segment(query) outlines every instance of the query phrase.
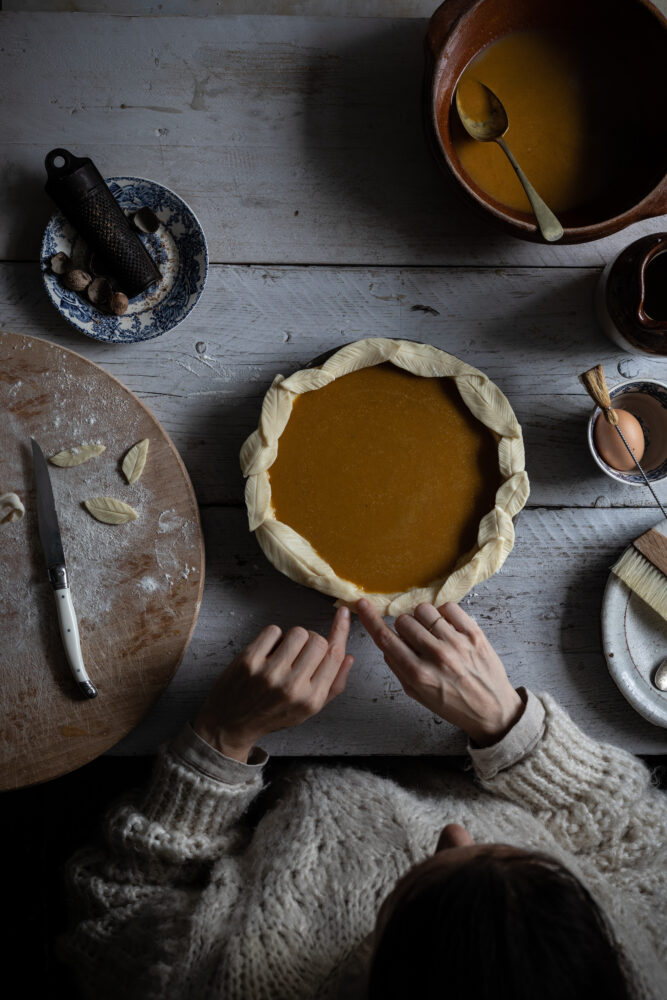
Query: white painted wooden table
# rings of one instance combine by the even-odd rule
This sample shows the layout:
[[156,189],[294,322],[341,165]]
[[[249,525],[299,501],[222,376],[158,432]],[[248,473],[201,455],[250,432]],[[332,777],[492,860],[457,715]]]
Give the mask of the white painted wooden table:
[[[626,544],[658,519],[645,491],[619,487],[600,473],[587,452],[584,427],[591,407],[575,375],[601,361],[610,379],[642,373],[667,380],[667,365],[622,355],[597,329],[591,312],[594,286],[601,267],[634,238],[667,227],[664,219],[641,224],[610,238],[579,247],[537,246],[503,237],[451,198],[424,146],[420,109],[422,39],[431,7],[420,0],[336,4],[321,0],[296,5],[278,0],[228,6],[253,15],[216,16],[214,0],[196,7],[208,16],[173,17],[189,5],[170,1],[159,16],[118,16],[104,11],[155,13],[160,4],[91,0],[88,13],[63,13],[61,2],[5,0],[0,20],[0,214],[0,328],[51,339],[102,365],[141,397],[165,425],[188,467],[201,504],[207,551],[207,581],[199,622],[185,659],[170,687],[144,722],[113,751],[120,754],[151,753],[191,715],[221,667],[265,623],[327,629],[332,602],[283,578],[267,563],[246,525],[237,450],[257,421],[262,395],[276,372],[288,374],[327,349],[364,336],[397,336],[428,341],[483,369],[506,392],[524,428],[532,496],[517,525],[517,543],[502,572],[468,596],[463,606],[481,622],[516,683],[552,692],[590,733],[641,753],[667,752],[667,731],[648,724],[626,703],[607,673],[600,640],[600,606],[609,566]],[[37,263],[41,234],[52,208],[43,190],[45,153],[57,144],[92,158],[104,173],[146,176],[173,188],[194,208],[207,234],[212,265],[202,302],[179,328],[145,345],[104,346],[79,335],[60,318],[44,294]],[[445,754],[463,751],[461,734],[407,699],[356,622],[350,648],[358,657],[346,692],[313,721],[265,740],[268,750],[283,754]]]

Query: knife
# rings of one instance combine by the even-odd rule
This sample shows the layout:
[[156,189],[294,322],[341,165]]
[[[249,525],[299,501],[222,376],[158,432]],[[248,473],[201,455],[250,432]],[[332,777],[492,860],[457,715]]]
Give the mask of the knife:
[[43,452],[35,440],[31,438],[36,485],[37,510],[39,534],[45,557],[49,578],[56,601],[60,631],[67,659],[80,690],[88,698],[95,698],[98,693],[87,674],[83,660],[76,616],[73,605],[68,580],[65,560],[48,468]]

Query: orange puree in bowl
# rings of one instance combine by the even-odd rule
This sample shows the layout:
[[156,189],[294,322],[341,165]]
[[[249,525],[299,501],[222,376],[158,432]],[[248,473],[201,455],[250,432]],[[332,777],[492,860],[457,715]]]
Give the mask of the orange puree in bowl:
[[289,421],[279,440],[278,455],[269,472],[275,516],[301,534],[340,576],[371,592],[391,593],[429,584],[451,572],[459,560],[475,546],[480,518],[493,508],[500,479],[495,436],[469,412],[451,378],[421,378],[385,363],[340,377],[326,387],[296,397]]
[[[628,150],[622,148],[630,138],[618,122],[610,122],[612,98],[604,95],[605,55],[580,51],[572,40],[543,32],[527,31],[508,34],[489,45],[468,64],[459,82],[464,110],[473,118],[484,111],[484,103],[471,81],[479,81],[489,87],[503,103],[509,117],[509,128],[505,135],[508,146],[540,195],[556,214],[596,200],[618,167],[627,160]],[[485,192],[512,209],[532,213],[522,187],[502,150],[493,142],[480,143],[467,136],[454,108],[451,117],[452,138],[460,162],[471,179]],[[444,128],[451,109],[442,107],[439,116],[440,129]]]

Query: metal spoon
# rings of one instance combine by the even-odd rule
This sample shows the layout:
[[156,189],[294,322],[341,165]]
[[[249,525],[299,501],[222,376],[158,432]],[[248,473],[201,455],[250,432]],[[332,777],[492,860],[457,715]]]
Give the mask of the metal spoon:
[[662,691],[667,691],[667,658],[665,658],[659,665],[656,670],[654,675],[653,682],[658,689]]
[[467,133],[474,139],[481,142],[495,141],[507,156],[525,191],[537,220],[537,224],[544,239],[550,243],[559,240],[563,234],[563,228],[556,217],[536,191],[517,162],[503,138],[509,126],[508,117],[505,109],[498,97],[484,84],[479,83],[486,93],[490,113],[482,122],[468,116],[462,106],[459,86],[456,91],[456,106],[461,121]]

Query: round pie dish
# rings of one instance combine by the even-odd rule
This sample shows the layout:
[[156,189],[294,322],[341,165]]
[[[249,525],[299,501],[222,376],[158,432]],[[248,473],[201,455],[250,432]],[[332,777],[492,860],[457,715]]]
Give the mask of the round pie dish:
[[[431,345],[385,338],[368,338],[344,346],[319,364],[297,371],[287,378],[277,374],[264,398],[258,428],[247,438],[240,452],[241,469],[247,480],[245,494],[249,525],[269,561],[290,579],[338,599],[338,603],[353,606],[362,596],[371,601],[381,614],[391,616],[413,611],[419,603],[456,601],[500,569],[514,544],[514,518],[525,505],[529,492],[521,428],[507,399],[486,375],[457,358]],[[290,455],[292,427],[312,423],[314,408],[326,399],[335,400],[330,422],[315,430],[317,462],[329,463],[330,478],[323,494],[311,480],[312,455],[304,458],[304,477],[299,505],[306,512],[331,491],[332,539],[363,548],[368,540],[382,552],[388,579],[396,583],[392,559],[400,564],[399,537],[410,540],[413,532],[424,531],[414,549],[426,552],[426,578],[414,583],[383,588],[368,583],[379,578],[371,573],[361,580],[341,571],[344,560],[331,557],[326,545],[316,547],[309,539],[276,514],[284,495],[285,467]],[[488,477],[478,505],[470,508],[467,540],[441,571],[430,576],[430,549],[437,550],[441,525],[442,537],[457,517],[456,505],[470,504],[464,488],[469,463],[478,479],[482,450],[473,459],[441,444],[453,430],[442,425],[449,410],[440,408],[439,391],[457,396],[451,427],[462,417],[484,437]],[[366,466],[378,461],[382,469],[373,496],[361,488]],[[423,483],[431,467],[445,471],[425,502]],[[382,505],[390,493],[401,505],[385,523]],[[410,420],[423,418],[434,425],[413,432]],[[427,502],[429,518],[425,519],[415,506]],[[359,462],[349,462],[349,447],[358,450]],[[360,379],[377,379],[381,374],[382,384],[364,382],[359,396]],[[387,432],[382,433],[383,406],[387,406]],[[299,472],[299,455],[287,469]],[[347,522],[336,514],[346,504]],[[395,465],[400,453],[407,466]],[[417,387],[417,398],[406,401]],[[329,440],[340,432],[341,442]],[[318,393],[317,401],[305,394]],[[438,492],[443,481],[448,489]]]

